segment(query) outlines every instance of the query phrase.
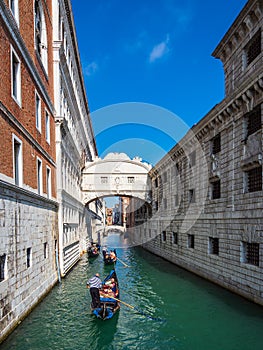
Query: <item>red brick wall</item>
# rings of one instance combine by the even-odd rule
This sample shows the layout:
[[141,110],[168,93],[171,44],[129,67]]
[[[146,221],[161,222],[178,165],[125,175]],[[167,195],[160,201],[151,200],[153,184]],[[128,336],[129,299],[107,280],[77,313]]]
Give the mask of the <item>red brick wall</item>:
[[[24,61],[22,55],[19,51],[16,43],[12,41],[8,32],[1,20],[0,21],[0,101],[11,114],[27,131],[49,155],[54,162],[56,156],[55,147],[55,122],[53,112],[49,109],[35,83],[34,78]],[[38,157],[42,160],[43,170],[43,191],[46,192],[46,164],[51,168],[52,182],[52,195],[56,196],[55,175],[55,168],[35,146],[15,127],[2,112],[0,118],[0,173],[13,178],[12,134],[17,135],[22,142],[23,146],[23,170],[24,184],[34,189],[37,189],[37,183],[36,166],[37,162],[36,157]],[[53,66],[51,14],[52,16],[51,0],[43,1],[43,7],[45,12],[48,42],[48,75],[47,77],[34,48],[34,1],[22,0],[19,3],[19,30],[24,42],[53,105]],[[11,54],[10,45],[12,45],[21,61],[21,106],[18,105],[11,95]],[[41,134],[36,128],[35,105],[35,91],[37,91],[41,99]],[[45,116],[46,109],[50,116],[50,145],[46,141]],[[5,0],[7,6],[10,2]]]

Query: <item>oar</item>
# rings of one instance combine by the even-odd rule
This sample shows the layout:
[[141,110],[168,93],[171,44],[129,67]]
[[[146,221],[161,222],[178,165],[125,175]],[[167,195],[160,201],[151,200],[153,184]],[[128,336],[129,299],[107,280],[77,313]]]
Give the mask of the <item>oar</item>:
[[109,298],[113,299],[119,302],[132,309],[137,311],[139,313],[149,318],[150,319],[157,321],[161,321],[161,322],[165,321],[164,319],[153,317],[150,315],[149,315],[138,309],[136,307],[129,304],[119,299],[112,296],[107,296],[109,295],[102,293],[104,292],[101,292],[99,293],[108,298]]
[[121,262],[125,267],[131,267],[125,263],[117,257],[117,260]]

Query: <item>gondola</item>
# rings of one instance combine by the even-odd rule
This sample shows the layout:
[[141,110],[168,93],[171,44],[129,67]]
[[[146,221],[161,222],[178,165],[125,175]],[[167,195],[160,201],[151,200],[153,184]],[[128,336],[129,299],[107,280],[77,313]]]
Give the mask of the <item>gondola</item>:
[[87,253],[89,258],[94,258],[98,256],[99,256],[100,252],[100,245],[96,243],[92,243],[90,247],[88,247]]
[[[119,299],[119,286],[117,277],[116,272],[115,270],[111,270],[110,274],[105,278],[102,284],[103,285],[101,290],[100,291],[100,307],[98,308],[92,308],[92,302],[91,305],[92,313],[98,318],[105,320],[112,318],[116,312],[120,309],[120,303],[115,299]],[[111,280],[114,279],[115,287],[114,285],[114,290],[109,289],[112,287]]]
[[102,251],[103,255],[103,260],[105,265],[112,265],[116,263],[117,261],[117,254],[115,248],[113,251],[115,255],[115,258],[113,258],[111,257],[109,252],[105,250]]

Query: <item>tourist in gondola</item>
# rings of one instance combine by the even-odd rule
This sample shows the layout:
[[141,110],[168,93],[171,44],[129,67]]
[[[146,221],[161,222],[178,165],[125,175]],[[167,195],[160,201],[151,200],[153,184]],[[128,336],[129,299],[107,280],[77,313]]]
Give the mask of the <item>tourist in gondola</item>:
[[97,273],[87,281],[87,288],[91,289],[90,290],[90,294],[92,299],[92,306],[94,309],[100,307],[100,295],[99,290],[101,289],[102,285],[102,281],[101,281],[99,273]]

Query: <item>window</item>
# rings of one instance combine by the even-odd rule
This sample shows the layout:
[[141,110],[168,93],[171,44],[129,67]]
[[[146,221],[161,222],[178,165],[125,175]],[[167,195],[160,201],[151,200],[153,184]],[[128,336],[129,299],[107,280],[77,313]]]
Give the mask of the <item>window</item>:
[[21,63],[19,59],[17,54],[15,53],[13,49],[11,49],[11,82],[12,92],[12,96],[19,105],[21,104]]
[[255,243],[241,242],[241,262],[252,265],[259,266],[259,243]]
[[219,240],[218,238],[210,237],[209,238],[208,249],[208,253],[211,254],[218,255],[219,253]]
[[6,254],[4,254],[0,256],[0,282],[4,280],[6,278],[5,274],[6,276]]
[[48,112],[46,110],[45,123],[46,136],[46,140],[50,145],[50,116]]
[[48,248],[47,242],[45,242],[44,245],[44,258],[45,260],[48,256],[48,252],[47,248]]
[[190,153],[189,158],[189,167],[191,167],[195,166],[196,162],[196,152],[194,149],[194,151]]
[[15,184],[18,186],[22,186],[23,181],[22,178],[22,144],[20,140],[18,139],[13,135],[13,162],[14,176]]
[[155,201],[155,210],[158,211],[158,201]]
[[162,234],[162,241],[165,242],[166,242],[166,231],[163,231]]
[[19,15],[18,0],[10,0],[9,3],[10,9],[17,23],[18,25],[19,23]]
[[250,135],[254,134],[256,132],[261,129],[261,104],[256,107],[250,112],[245,115],[246,129],[246,138]]
[[188,234],[188,248],[190,248],[194,249],[194,242],[195,244],[194,239],[194,235],[190,234]]
[[51,170],[48,166],[46,169],[46,188],[47,198],[51,198]]
[[164,197],[163,202],[164,203],[163,206],[164,204],[164,209],[167,209],[167,199],[165,198]]
[[245,48],[246,58],[246,64],[247,66],[254,61],[254,60],[261,52],[261,28],[252,38],[249,42]]
[[155,181],[155,187],[158,187],[158,178],[155,178],[154,183]]
[[175,174],[176,176],[181,174],[181,167],[180,163],[176,163],[175,168]]
[[253,168],[247,171],[246,174],[246,178],[247,192],[252,192],[261,191],[262,189],[262,166],[254,168]]
[[26,260],[27,267],[28,269],[31,265],[31,248],[27,248],[27,262]]
[[41,133],[41,101],[39,96],[36,92],[35,97],[35,105],[36,111],[35,109],[36,121],[36,127]]
[[42,195],[42,187],[43,189],[42,184],[42,161],[39,159],[37,159],[37,186],[38,194],[41,195]]
[[211,183],[212,192],[211,195],[211,199],[217,199],[221,197],[221,189],[220,180],[218,180]]
[[173,232],[172,236],[173,238],[173,244],[177,245],[178,243],[178,233],[177,232]]
[[177,193],[174,197],[174,205],[177,206],[179,205],[179,197]]
[[47,48],[48,50],[47,43],[47,35],[45,19],[44,13],[42,5],[41,0],[35,0],[35,45],[36,51],[41,60],[42,63],[47,73],[47,67],[48,69],[47,62]]
[[128,177],[128,183],[133,184],[135,182],[135,178],[133,177]]
[[167,181],[167,172],[166,170],[163,174],[163,182],[166,183]]
[[216,154],[220,152],[221,150],[221,138],[220,133],[216,135],[211,141],[212,154]]
[[189,192],[189,204],[194,203],[195,203],[195,190],[194,189],[190,189]]
[[108,177],[101,177],[101,184],[107,184],[108,182]]

